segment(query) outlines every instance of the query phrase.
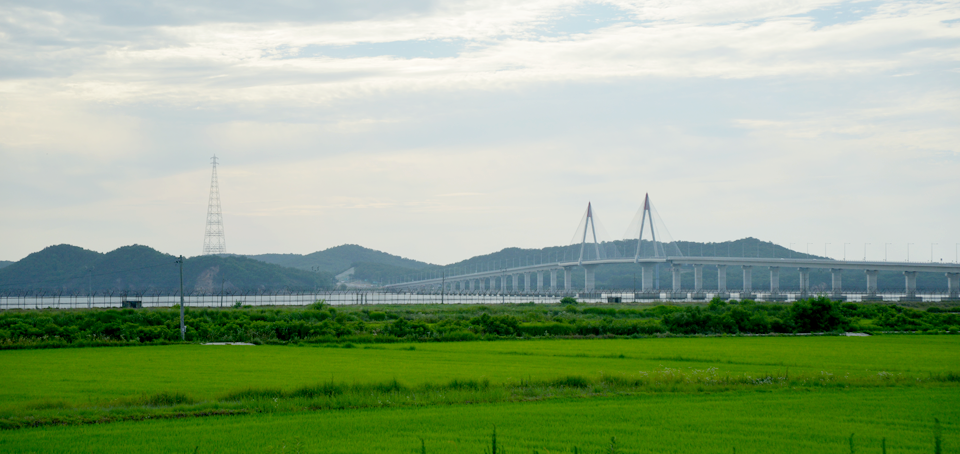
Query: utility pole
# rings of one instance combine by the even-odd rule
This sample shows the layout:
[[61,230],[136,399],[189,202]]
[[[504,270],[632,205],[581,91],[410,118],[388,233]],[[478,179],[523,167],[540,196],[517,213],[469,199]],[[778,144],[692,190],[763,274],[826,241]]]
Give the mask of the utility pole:
[[93,267],[91,266],[88,271],[88,308],[92,308],[92,273]]
[[180,323],[181,341],[185,340],[185,326],[184,317],[185,313],[184,308],[185,301],[183,293],[183,256],[181,255],[176,262],[179,264],[180,288]]

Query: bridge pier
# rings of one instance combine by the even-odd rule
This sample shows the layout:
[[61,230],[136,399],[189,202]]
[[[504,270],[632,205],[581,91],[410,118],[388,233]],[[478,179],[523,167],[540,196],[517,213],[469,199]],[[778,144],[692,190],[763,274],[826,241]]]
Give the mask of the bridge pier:
[[481,293],[485,293],[486,287],[486,278],[480,278],[478,281],[478,291]]
[[694,264],[694,292],[691,296],[691,299],[696,300],[701,300],[705,299],[705,294],[703,291],[703,264]]
[[809,293],[809,268],[803,267],[798,268],[799,272],[800,298],[806,298]]
[[524,287],[523,292],[528,294],[531,293],[531,273],[529,272],[525,272],[524,274],[523,272],[524,280]]
[[555,268],[550,270],[550,289],[551,293],[556,293],[557,289],[557,271],[559,271]]
[[572,271],[571,267],[563,267],[564,275],[564,289],[566,293],[572,292]]
[[541,270],[542,271],[537,271],[537,280],[536,293],[538,294],[542,294],[544,289],[544,285],[543,281],[544,276],[544,272]]
[[654,285],[653,281],[655,264],[649,263],[641,263],[641,292],[635,295],[635,299],[659,299],[660,295],[659,292],[654,290]]
[[882,297],[878,295],[878,276],[879,270],[871,270],[865,270],[866,278],[867,293],[862,297],[861,301],[883,301]]
[[505,274],[501,274],[499,278],[500,280],[500,293],[502,294],[506,293],[507,289],[506,282],[506,276]]
[[846,301],[846,297],[842,294],[842,269],[837,268],[833,268],[831,271],[832,292],[831,299],[837,301]]
[[780,294],[780,289],[779,274],[780,268],[776,266],[769,267],[770,279],[770,295],[765,299],[768,301],[786,301],[786,295]]
[[475,290],[475,285],[477,281],[475,279],[471,279],[469,280],[468,281],[468,287],[470,292],[476,291]]
[[585,292],[589,293],[594,291],[595,287],[595,273],[596,265],[583,265],[584,270],[585,282],[584,288]]
[[681,281],[682,275],[681,273],[682,269],[681,265],[671,264],[672,284],[672,291],[670,295],[670,299],[686,299],[687,296],[686,293],[681,291]]
[[747,299],[752,300],[756,298],[752,291],[752,265],[742,265],[743,281],[743,286],[742,291],[740,294],[740,300],[745,300]]
[[919,302],[923,299],[917,296],[916,295],[916,279],[917,271],[904,271],[903,273],[905,277],[905,295],[899,299],[902,302]]
[[728,265],[717,265],[718,275],[718,290],[717,297],[724,300],[729,298],[729,295],[727,291],[726,279],[727,275],[726,266]]
[[960,273],[945,273],[948,279],[948,295],[947,300],[960,300]]

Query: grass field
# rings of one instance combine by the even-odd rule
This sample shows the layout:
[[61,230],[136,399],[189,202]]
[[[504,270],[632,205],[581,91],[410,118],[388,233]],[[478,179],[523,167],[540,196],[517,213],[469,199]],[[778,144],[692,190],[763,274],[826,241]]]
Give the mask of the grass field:
[[0,435],[0,452],[204,453],[251,452],[420,453],[420,437],[429,453],[481,453],[490,451],[490,435],[495,425],[501,453],[566,452],[610,453],[610,438],[616,437],[617,453],[736,453],[847,453],[850,434],[854,434],[855,451],[880,453],[884,437],[889,453],[934,453],[934,417],[943,423],[945,452],[957,452],[960,411],[960,394],[955,386],[892,390],[886,389],[826,389],[815,392],[779,391],[707,394],[674,394],[500,404],[485,404],[222,417],[41,428],[5,432]]
[[[272,452],[398,452],[419,452],[421,436],[429,452],[483,452],[495,424],[506,452],[570,452],[574,448],[610,452],[610,437],[617,437],[618,452],[747,452],[848,452],[851,432],[858,452],[880,452],[880,440],[887,437],[889,452],[933,452],[933,418],[941,420],[945,452],[957,452],[960,409],[960,336],[897,336],[825,337],[737,337],[638,339],[548,340],[370,345],[342,348],[307,346],[203,346],[199,345],[0,351],[0,417],[8,421],[76,422],[79,414],[88,422],[119,415],[129,417],[197,412],[242,411],[245,415],[26,428],[0,431],[0,452],[194,452]],[[184,399],[150,399],[154,395],[180,395]]]

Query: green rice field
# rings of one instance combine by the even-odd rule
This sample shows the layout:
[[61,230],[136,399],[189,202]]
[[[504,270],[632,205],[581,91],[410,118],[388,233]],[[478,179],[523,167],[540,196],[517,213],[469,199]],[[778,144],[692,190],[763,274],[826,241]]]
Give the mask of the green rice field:
[[546,340],[357,345],[217,346],[188,345],[0,351],[0,452],[387,452],[491,452],[494,426],[500,452],[843,452],[861,452],[881,452],[884,439],[889,453],[935,452],[935,434],[939,429],[942,452],[960,452],[960,335],[893,335],[866,337],[817,336]]

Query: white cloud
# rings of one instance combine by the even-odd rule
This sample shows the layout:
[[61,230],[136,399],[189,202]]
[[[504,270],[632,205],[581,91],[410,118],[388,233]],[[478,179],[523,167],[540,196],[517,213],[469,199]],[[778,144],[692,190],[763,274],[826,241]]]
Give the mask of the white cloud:
[[[103,250],[137,241],[174,253],[199,242],[210,154],[222,155],[221,181],[229,244],[235,252],[309,252],[349,241],[424,260],[446,262],[508,246],[564,244],[587,200],[594,200],[612,231],[619,232],[649,190],[676,238],[720,240],[752,235],[780,242],[838,242],[836,236],[916,237],[947,244],[959,216],[942,194],[958,194],[957,63],[960,58],[960,28],[944,22],[960,17],[956,2],[891,2],[865,5],[834,2],[617,1],[608,3],[605,20],[572,33],[550,33],[556,21],[583,13],[586,4],[572,1],[402,3],[378,15],[364,3],[357,12],[336,3],[328,19],[317,19],[317,11],[264,12],[254,8],[219,16],[204,8],[157,10],[155,23],[135,23],[101,9],[0,6],[0,153],[6,172],[0,191],[19,196],[0,201],[11,216],[0,225],[0,234],[19,239],[0,248],[11,259],[62,240]],[[442,58],[396,56],[381,46],[351,59],[323,55],[332,48],[396,44],[414,47],[446,40],[462,48]],[[917,207],[916,217],[937,220],[918,226],[901,219],[869,226],[878,232],[863,235],[863,221],[893,201]],[[44,228],[57,218],[70,220],[71,227]],[[101,213],[125,213],[118,223]],[[835,8],[853,19],[832,19]],[[157,228],[157,219],[176,227]]]

